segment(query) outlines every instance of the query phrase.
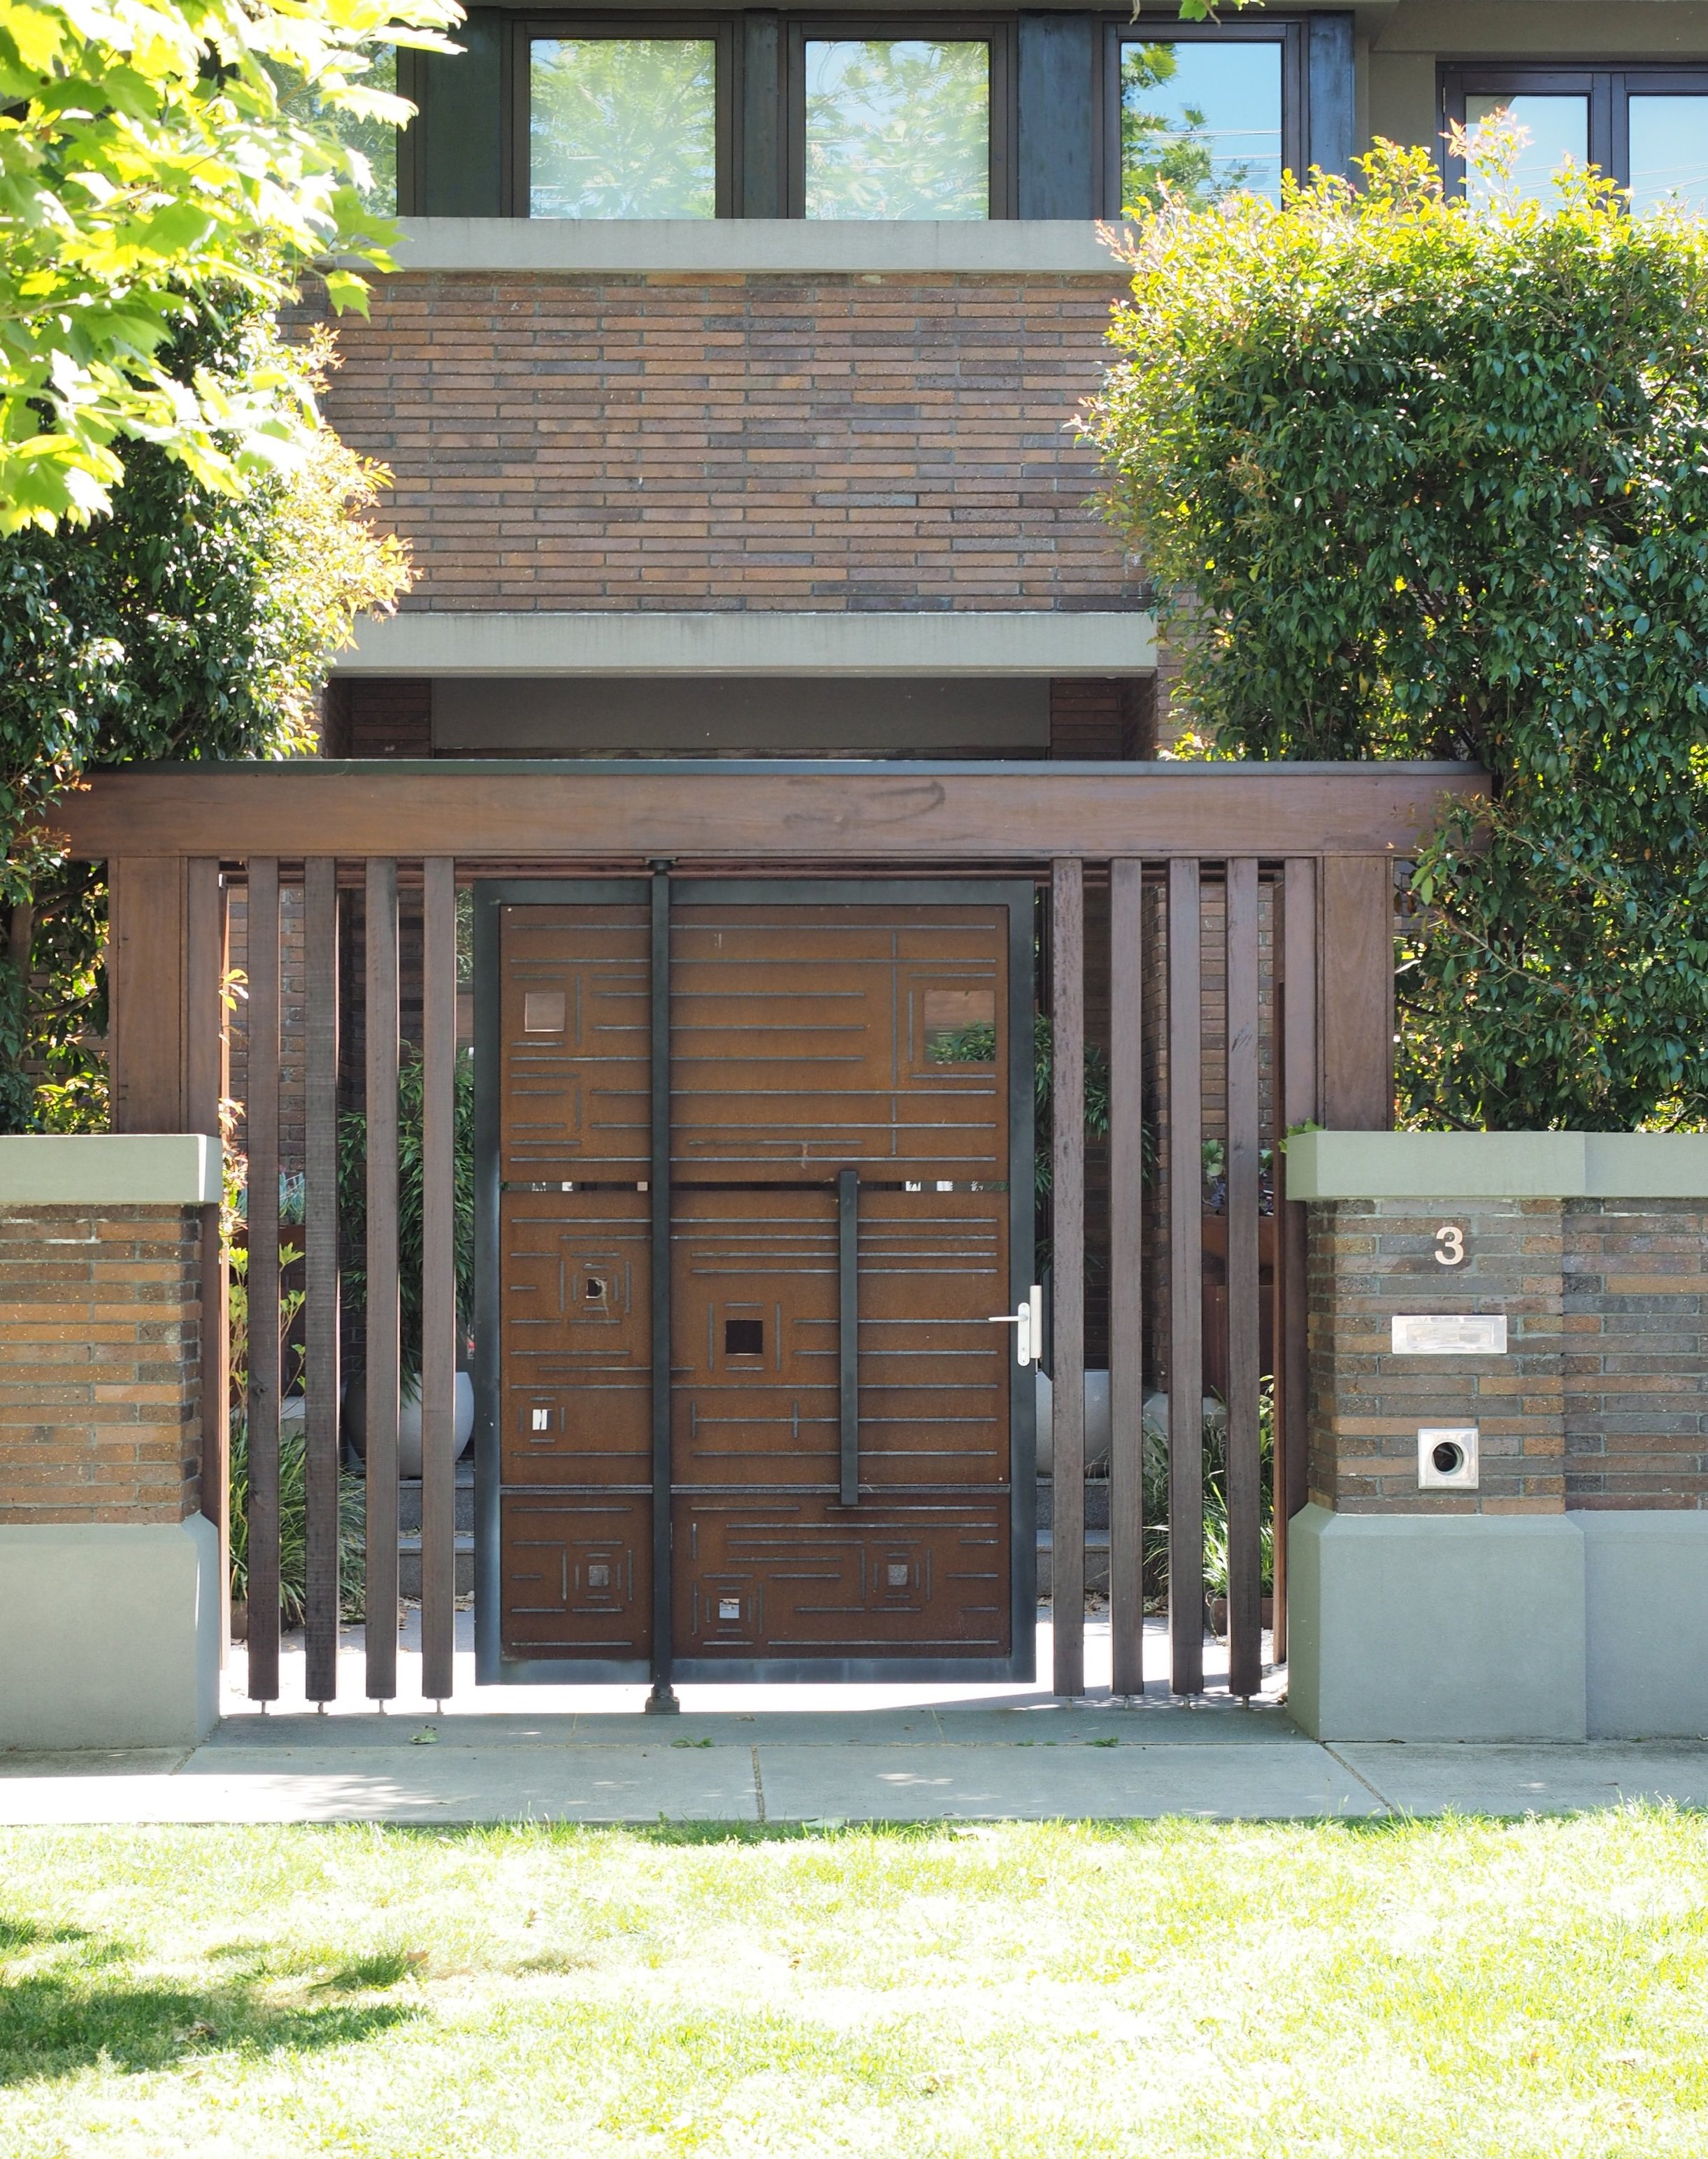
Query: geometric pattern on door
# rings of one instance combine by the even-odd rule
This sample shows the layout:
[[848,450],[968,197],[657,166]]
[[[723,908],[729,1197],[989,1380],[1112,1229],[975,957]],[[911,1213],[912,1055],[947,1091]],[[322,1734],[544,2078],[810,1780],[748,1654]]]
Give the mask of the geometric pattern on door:
[[[499,1344],[494,1369],[481,1373],[479,1648],[489,1679],[640,1677],[667,1659],[679,1677],[1022,1676],[1032,1662],[1031,1379],[992,1314],[1012,1310],[1031,1272],[1031,887],[675,884],[669,915],[666,1043],[653,1042],[652,893],[616,881],[489,888],[478,909],[477,1064],[486,1340]],[[652,1085],[655,1047],[669,1056],[669,1281],[654,1281]],[[667,1478],[660,1476],[653,1394],[655,1328],[670,1342]],[[662,1509],[668,1580],[654,1581]],[[654,1620],[668,1594],[668,1643]]]

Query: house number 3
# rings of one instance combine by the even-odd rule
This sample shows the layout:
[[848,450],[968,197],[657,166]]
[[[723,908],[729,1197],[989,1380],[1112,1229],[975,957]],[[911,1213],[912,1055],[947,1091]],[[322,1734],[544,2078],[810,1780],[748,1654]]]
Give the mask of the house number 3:
[[1437,1263],[1445,1267],[1454,1267],[1462,1264],[1466,1257],[1463,1230],[1457,1225],[1444,1225],[1436,1232],[1436,1250],[1434,1256]]

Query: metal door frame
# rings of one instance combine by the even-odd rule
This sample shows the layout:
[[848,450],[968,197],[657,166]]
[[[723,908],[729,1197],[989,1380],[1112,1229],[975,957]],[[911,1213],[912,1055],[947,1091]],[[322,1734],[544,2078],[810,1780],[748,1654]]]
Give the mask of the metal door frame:
[[[1036,1672],[1036,1368],[1010,1362],[1011,1649],[1007,1657],[678,1659],[674,1653],[670,1547],[670,1133],[656,1112],[669,1102],[669,971],[657,965],[661,937],[667,952],[668,910],[658,905],[661,892],[675,904],[1002,906],[1008,915],[1009,1309],[1029,1295],[1035,1251],[1033,1023],[1036,1007],[1033,882],[1022,878],[672,877],[662,863],[655,877],[481,879],[474,886],[474,978],[475,1064],[475,1670],[479,1685],[670,1684],[673,1675],[692,1683],[915,1683],[1031,1681]],[[505,1656],[502,1649],[500,1590],[499,1146],[501,1048],[500,909],[511,906],[599,903],[653,906],[653,1247],[652,1292],[654,1482],[653,1654],[649,1660]]]

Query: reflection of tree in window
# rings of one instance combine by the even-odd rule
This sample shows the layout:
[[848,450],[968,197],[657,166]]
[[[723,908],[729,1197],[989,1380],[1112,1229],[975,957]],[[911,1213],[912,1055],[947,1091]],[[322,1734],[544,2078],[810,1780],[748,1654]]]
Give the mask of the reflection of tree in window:
[[605,218],[712,217],[716,208],[716,46],[710,39],[593,39],[534,40],[531,47],[531,214],[536,216]]
[[1194,205],[1209,204],[1245,190],[1279,200],[1281,163],[1281,46],[1273,44],[1179,44],[1151,40],[1122,44],[1121,126],[1123,211],[1158,205],[1165,190]]
[[809,40],[806,46],[806,215],[816,218],[909,220],[983,219],[989,215],[989,47],[985,42]]
[[[366,158],[370,179],[359,192],[365,209],[378,215],[392,216],[397,211],[397,128],[390,122],[359,116],[340,108],[329,110],[302,81],[276,65],[272,70],[278,85],[280,107],[292,117],[305,122],[330,122],[339,141]],[[387,46],[373,50],[368,71],[351,79],[366,89],[396,93],[396,49]]]

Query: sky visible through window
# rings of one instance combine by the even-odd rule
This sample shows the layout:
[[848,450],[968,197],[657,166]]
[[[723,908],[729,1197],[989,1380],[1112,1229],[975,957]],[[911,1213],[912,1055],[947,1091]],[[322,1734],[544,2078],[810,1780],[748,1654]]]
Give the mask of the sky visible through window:
[[[1520,199],[1552,202],[1557,194],[1553,175],[1567,158],[1581,166],[1588,158],[1589,98],[1584,94],[1524,93],[1507,95],[1468,94],[1466,100],[1466,127],[1471,132],[1485,122],[1504,116],[1525,132],[1513,167],[1512,184]],[[1466,194],[1473,205],[1485,205],[1504,193],[1503,182],[1471,168],[1467,173]]]
[[1634,210],[1641,212],[1672,201],[1708,215],[1708,96],[1684,94],[1633,94],[1628,101],[1631,194]]
[[1200,204],[1245,190],[1280,203],[1281,168],[1281,47],[1279,42],[1209,42],[1124,41],[1121,70],[1122,208],[1135,210],[1158,201],[1165,186]]
[[985,40],[807,40],[805,46],[805,213],[810,219],[981,220],[990,215],[990,54]]
[[716,214],[716,48],[711,39],[536,39],[530,45],[530,213],[536,217],[628,219],[711,218]]

